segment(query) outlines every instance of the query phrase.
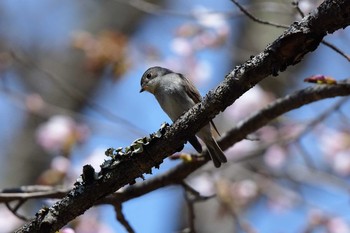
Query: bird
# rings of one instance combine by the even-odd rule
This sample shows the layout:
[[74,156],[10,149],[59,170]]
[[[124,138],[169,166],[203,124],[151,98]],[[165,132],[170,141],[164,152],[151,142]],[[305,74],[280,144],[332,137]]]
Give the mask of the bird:
[[[146,91],[154,95],[163,110],[168,116],[174,122],[183,114],[195,105],[200,102],[202,98],[199,92],[192,82],[183,75],[184,74],[173,72],[172,70],[158,66],[154,66],[146,70],[142,76],[140,93]],[[195,134],[203,141],[206,146],[209,153],[210,157],[213,162],[215,167],[220,167],[222,163],[226,163],[227,159],[223,152],[217,143],[213,136],[211,128],[212,127],[218,132],[212,120]],[[197,152],[201,153],[203,148],[194,134],[188,140]]]

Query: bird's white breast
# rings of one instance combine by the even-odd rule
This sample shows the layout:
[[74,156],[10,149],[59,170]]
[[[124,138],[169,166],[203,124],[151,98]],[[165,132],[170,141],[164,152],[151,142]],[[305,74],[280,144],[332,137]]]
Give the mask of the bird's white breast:
[[175,77],[171,74],[172,75],[166,75],[162,77],[162,81],[157,91],[156,98],[162,108],[173,121],[174,121],[180,116],[194,105],[194,101],[186,94],[186,91],[183,85],[183,81],[181,78]]

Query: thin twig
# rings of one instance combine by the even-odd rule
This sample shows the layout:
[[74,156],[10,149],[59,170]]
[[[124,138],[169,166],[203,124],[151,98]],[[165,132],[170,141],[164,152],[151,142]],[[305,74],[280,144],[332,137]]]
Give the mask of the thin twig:
[[263,20],[260,19],[256,17],[249,12],[239,3],[235,0],[231,0],[246,16],[255,22],[266,25],[274,26],[274,27],[287,29],[289,26],[276,23]]
[[204,196],[202,195],[192,187],[185,182],[186,181],[181,181],[180,184],[184,189],[186,191],[194,196],[196,202],[197,201],[204,201],[212,198],[216,196],[216,194],[211,195],[207,196]]
[[[235,0],[231,0],[246,16],[255,22],[266,25],[268,25],[280,28],[284,28],[284,29],[288,28],[288,26],[268,21],[265,21],[258,18],[252,14],[247,10],[239,3]],[[350,62],[350,56],[346,54],[337,47],[329,42],[322,40],[322,44],[328,47],[346,59]],[[293,3],[298,12],[301,16],[301,17],[305,17],[305,15],[300,8],[298,4],[298,1],[297,1]]]
[[[125,0],[113,0],[116,2],[130,6],[136,9],[145,13],[155,15],[176,16],[184,18],[193,19],[195,20],[199,18],[199,16],[204,16],[204,14],[208,15],[209,14],[215,15],[219,15],[227,19],[231,19],[242,15],[240,12],[224,11],[207,10],[203,12],[187,11],[186,12],[182,11],[178,11],[166,9],[156,4],[142,0],[133,0],[129,1]],[[275,10],[271,12],[280,12],[278,11],[281,7],[279,6],[282,5],[275,2],[262,2],[264,3],[253,4],[248,7],[253,9],[251,10],[266,11],[271,11],[271,8]],[[271,7],[272,4],[276,7]]]
[[233,210],[232,209],[231,213],[233,217],[234,218],[237,225],[238,231],[236,232],[242,232],[242,231],[246,233],[255,233],[257,232],[248,222],[243,219]]
[[350,62],[350,56],[345,53],[337,47],[331,43],[324,40],[323,39],[321,43],[326,46],[328,47],[337,53],[342,56]]
[[184,189],[184,194],[188,209],[188,222],[189,226],[186,230],[186,232],[194,233],[196,232],[195,227],[195,217],[194,204],[197,202],[205,201],[216,196],[215,194],[210,196],[203,196],[197,191],[185,182],[183,180],[180,184]]
[[5,203],[5,206],[9,209],[7,210],[11,211],[13,215],[14,215],[18,218],[24,221],[28,221],[31,219],[27,217],[18,213],[18,209],[25,203],[25,200],[19,200],[17,204],[16,203],[15,207],[11,207],[10,203],[8,202]]
[[307,124],[307,125],[298,135],[298,137],[300,137],[308,133],[317,125],[325,120],[331,114],[336,111],[340,109],[342,105],[349,101],[350,97],[344,97],[336,102],[334,105],[327,109],[322,113],[318,115],[318,117],[313,120]]
[[0,190],[0,203],[4,203],[13,201],[18,200],[27,200],[31,199],[48,198],[62,198],[69,190],[69,188],[55,187],[39,185],[34,185],[30,186],[22,186],[18,188],[14,189],[6,189]]
[[304,13],[299,6],[299,0],[295,1],[293,1],[292,4],[296,9],[298,13],[299,13],[302,18],[306,16],[305,15]]
[[[11,90],[5,86],[0,86],[0,92],[2,91],[13,103],[15,105],[31,114],[42,117],[42,118],[47,119],[54,115],[66,115],[71,117],[79,121],[83,121],[91,124],[88,126],[93,130],[98,130],[99,133],[108,134],[112,133],[113,134],[116,132],[121,133],[119,128],[112,122],[108,122],[98,119],[95,117],[78,112],[52,104],[43,100],[42,105],[40,108],[32,110],[26,103],[28,95],[17,91]],[[125,132],[122,133],[125,135]]]
[[186,191],[191,193],[192,195],[196,196],[200,196],[200,193],[193,188],[184,181],[182,181],[181,184]]
[[195,219],[194,202],[190,195],[188,191],[185,191],[184,194],[187,206],[188,212],[188,225],[189,225],[187,229],[186,228],[186,232],[192,233],[196,233],[195,226]]
[[[321,43],[326,46],[333,50],[334,51],[342,56],[349,61],[350,61],[350,56],[346,54],[337,47],[331,43],[326,41],[323,39]],[[293,1],[293,4],[298,12],[302,18],[306,16],[305,15],[304,12],[300,9],[299,5],[299,1],[295,1],[294,3]]]
[[[337,47],[331,43],[326,41],[323,39],[321,43],[327,47],[328,47],[346,59],[350,62],[350,56],[346,54]],[[296,9],[302,18],[306,16],[305,15],[304,12],[300,9],[299,5],[299,1],[294,1],[293,4]]]
[[342,109],[338,109],[338,111],[337,111],[340,116],[341,121],[347,126],[350,125],[350,121],[349,116],[348,114],[343,112]]
[[119,202],[115,202],[114,206],[116,213],[117,220],[122,224],[127,231],[129,233],[135,233],[134,229],[132,227],[126,219],[122,211],[122,204]]
[[309,155],[305,148],[304,148],[302,144],[301,146],[300,137],[298,137],[298,138],[294,143],[295,147],[296,146],[300,153],[307,167],[308,166],[310,168],[316,168],[315,164],[314,163],[311,158],[311,155]]
[[116,115],[111,111],[98,103],[97,103],[86,97],[86,95],[78,90],[68,85],[57,75],[51,71],[46,69],[38,64],[31,60],[25,59],[19,55],[16,51],[12,50],[11,53],[13,59],[20,64],[25,65],[23,66],[34,68],[46,75],[49,78],[66,94],[73,99],[79,101],[84,101],[86,105],[109,120],[113,122],[118,122],[126,126],[136,134],[139,135],[144,135],[145,131],[127,120],[121,117]]

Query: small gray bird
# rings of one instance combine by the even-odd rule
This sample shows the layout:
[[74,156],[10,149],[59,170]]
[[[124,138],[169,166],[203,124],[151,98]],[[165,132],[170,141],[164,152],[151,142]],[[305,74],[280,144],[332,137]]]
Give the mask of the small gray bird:
[[[147,91],[154,95],[161,107],[174,122],[184,113],[196,104],[201,101],[201,96],[193,84],[180,73],[176,73],[168,69],[156,66],[158,67],[150,67],[143,75],[141,79],[141,88],[140,92]],[[224,164],[227,160],[224,154],[213,137],[211,131],[211,127],[209,123],[201,129],[197,134],[197,135],[205,144],[208,150],[210,156],[215,166],[216,167],[220,167],[222,162]],[[189,140],[193,147],[200,153],[202,152],[202,148],[197,138],[193,135]],[[211,120],[211,124],[217,132],[217,130],[213,122]]]

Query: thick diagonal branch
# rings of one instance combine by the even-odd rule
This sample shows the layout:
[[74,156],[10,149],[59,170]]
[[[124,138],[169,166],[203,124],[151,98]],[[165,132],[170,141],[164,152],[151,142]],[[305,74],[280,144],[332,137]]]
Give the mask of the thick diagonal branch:
[[[278,99],[264,108],[258,111],[239,123],[234,127],[223,135],[218,142],[221,148],[225,150],[235,143],[243,139],[249,134],[254,132],[260,128],[281,115],[310,103],[329,98],[350,95],[350,80],[345,80],[339,85],[317,85],[301,90],[294,92],[294,93]],[[171,185],[176,185],[182,183],[185,178],[198,168],[206,163],[205,161],[193,163],[183,163],[163,174],[131,186],[121,191],[108,196],[95,204],[110,204],[114,205],[116,200],[120,203],[136,198],[158,189]],[[4,203],[12,201],[25,200],[41,198],[62,198],[70,191],[66,189],[47,186],[40,186],[34,185],[32,186],[26,186],[14,189],[9,189],[1,190],[0,195],[0,203]],[[331,110],[338,109],[349,97],[334,106],[318,117],[316,122],[319,122],[319,118],[323,119],[328,116]],[[315,125],[314,120],[311,125]],[[234,161],[239,161],[239,159]]]

